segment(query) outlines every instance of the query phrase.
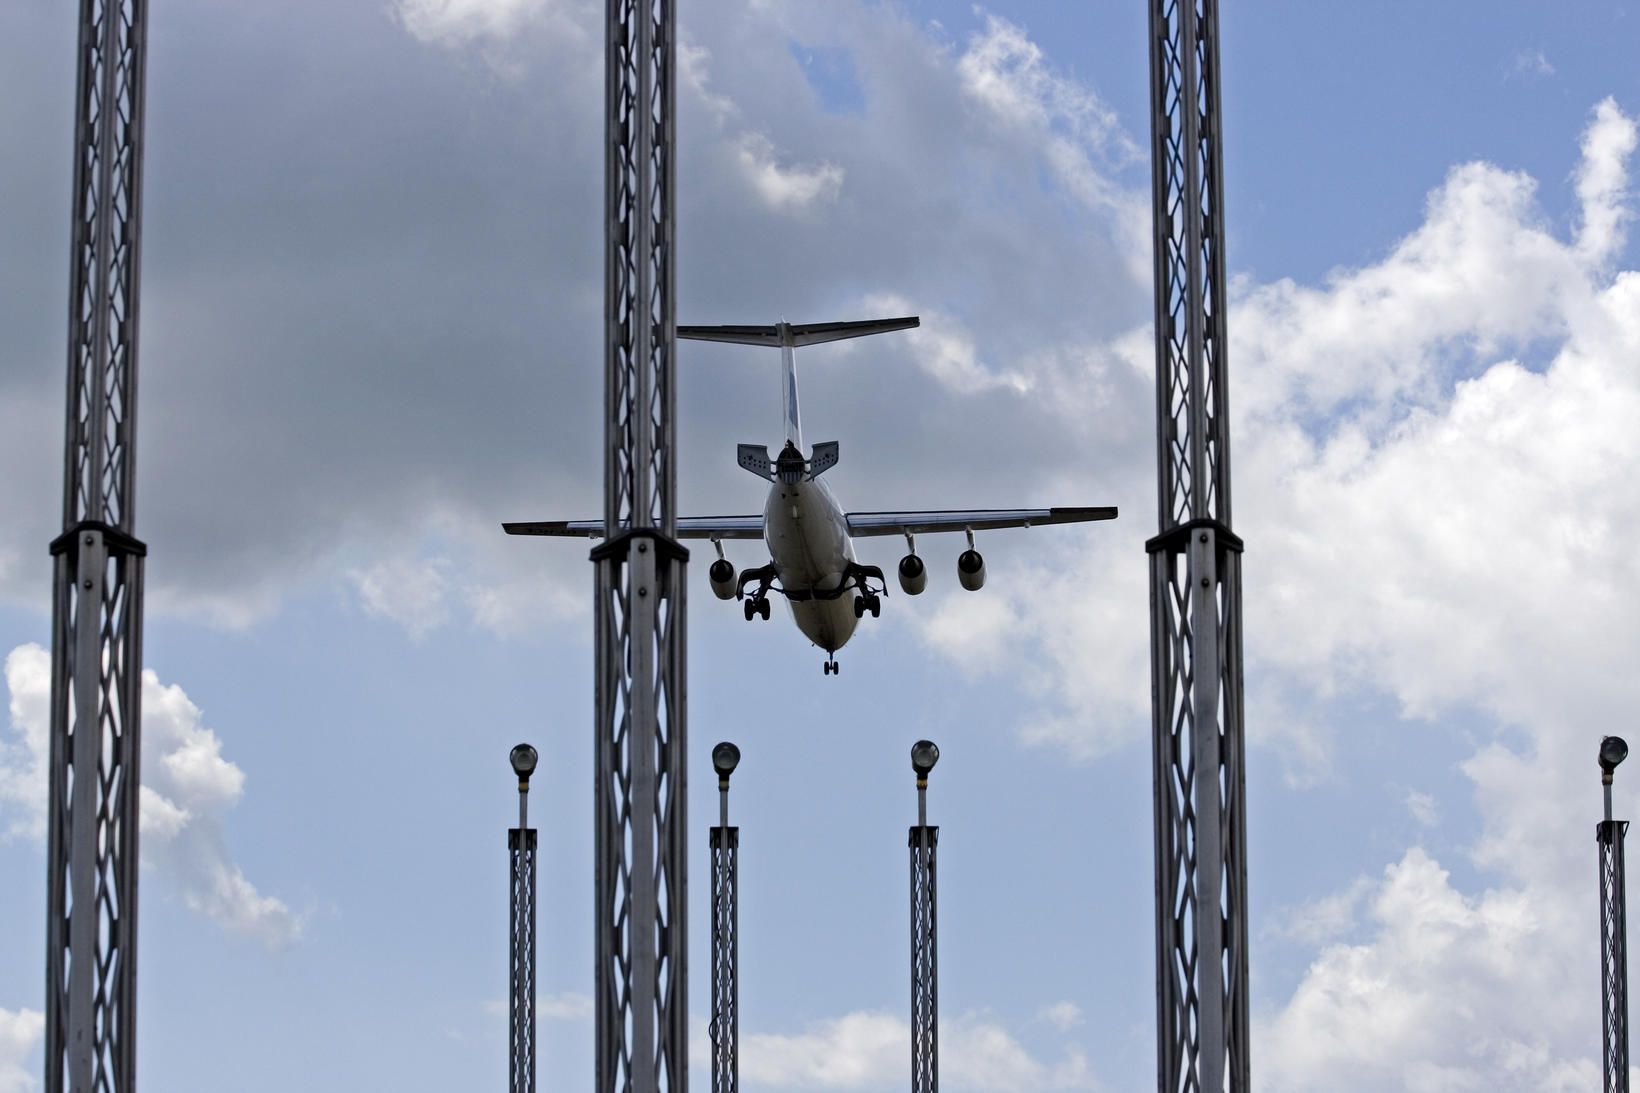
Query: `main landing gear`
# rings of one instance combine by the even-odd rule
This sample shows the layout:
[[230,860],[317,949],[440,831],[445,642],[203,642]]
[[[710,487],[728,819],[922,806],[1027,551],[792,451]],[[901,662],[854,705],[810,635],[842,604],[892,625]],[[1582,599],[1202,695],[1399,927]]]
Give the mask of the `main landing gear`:
[[[739,576],[736,594],[743,597],[744,618],[749,622],[755,615],[766,621],[771,618],[771,608],[768,595],[773,583],[778,578],[778,572],[772,562],[767,565],[743,571]],[[748,585],[756,582],[756,588],[748,594],[746,590]]]
[[855,597],[853,603],[853,608],[856,619],[863,618],[868,610],[873,618],[880,617],[881,604],[879,596],[875,593],[870,591],[866,591]]

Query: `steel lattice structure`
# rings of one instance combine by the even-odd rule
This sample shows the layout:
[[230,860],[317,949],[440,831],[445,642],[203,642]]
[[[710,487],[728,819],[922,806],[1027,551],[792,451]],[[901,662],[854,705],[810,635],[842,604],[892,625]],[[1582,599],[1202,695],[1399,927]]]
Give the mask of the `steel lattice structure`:
[[535,1004],[536,984],[536,859],[537,831],[531,828],[513,828],[507,833],[511,867],[510,892],[510,984],[509,1093],[534,1093],[536,1086]]
[[908,843],[910,850],[911,1050],[913,1093],[938,1093],[937,884],[937,826],[918,825],[910,828]]
[[133,535],[141,192],[147,5],[143,0],[85,0],[80,4],[71,244],[64,531],[52,544],[54,575],[48,858],[45,1087],[48,1093],[126,1093],[135,1088],[135,1038],[142,596],[145,547]]
[[712,1015],[709,1032],[712,1049],[712,1093],[735,1093],[738,1089],[738,827],[718,826],[710,829],[710,847],[713,873],[711,958],[713,971],[712,990]]
[[1604,1090],[1608,1093],[1628,1093],[1629,1084],[1626,937],[1626,891],[1624,850],[1627,822],[1607,820],[1597,825],[1600,896]]
[[676,542],[674,430],[674,150],[675,14],[671,0],[608,0],[606,7],[606,294],[605,543],[592,553],[596,568],[595,911],[596,1087],[599,1093],[681,1091],[687,1088],[685,594],[686,553]]
[[1166,1093],[1216,1093],[1246,1090],[1249,1083],[1243,706],[1240,571],[1241,541],[1231,530],[1217,0],[1150,0],[1152,131],[1160,534],[1150,542],[1157,903],[1158,1088]]

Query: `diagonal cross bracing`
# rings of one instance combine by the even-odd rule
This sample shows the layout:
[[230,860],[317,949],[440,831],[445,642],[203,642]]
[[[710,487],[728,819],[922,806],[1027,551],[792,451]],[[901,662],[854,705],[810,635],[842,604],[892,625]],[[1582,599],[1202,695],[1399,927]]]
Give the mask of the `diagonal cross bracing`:
[[1246,1090],[1249,1082],[1240,563],[1242,544],[1231,526],[1217,17],[1217,0],[1150,0],[1159,535],[1150,541],[1156,870],[1158,1088],[1165,1093],[1221,1093]]

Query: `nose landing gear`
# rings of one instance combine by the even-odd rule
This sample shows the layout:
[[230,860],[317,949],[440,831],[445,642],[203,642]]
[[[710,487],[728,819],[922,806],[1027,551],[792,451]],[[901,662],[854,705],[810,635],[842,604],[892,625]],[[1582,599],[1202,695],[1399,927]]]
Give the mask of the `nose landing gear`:
[[839,671],[839,665],[834,659],[828,659],[823,666],[823,674],[830,675],[836,675]]

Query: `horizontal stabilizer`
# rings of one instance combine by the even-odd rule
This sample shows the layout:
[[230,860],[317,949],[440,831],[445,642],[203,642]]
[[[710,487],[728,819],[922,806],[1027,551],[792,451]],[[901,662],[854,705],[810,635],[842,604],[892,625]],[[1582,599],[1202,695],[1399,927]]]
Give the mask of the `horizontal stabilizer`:
[[774,481],[774,470],[766,445],[738,444],[737,449],[737,460],[741,467],[768,481]]
[[813,480],[838,463],[839,459],[839,445],[837,441],[828,441],[814,445],[809,463],[809,479]]
[[676,331],[678,338],[775,347],[787,346],[796,347],[919,327],[920,319],[916,316],[896,318],[811,324],[780,324],[765,326],[679,326]]

